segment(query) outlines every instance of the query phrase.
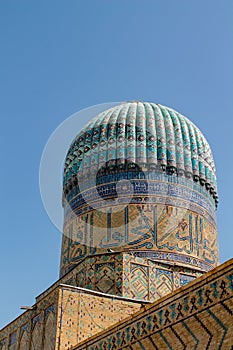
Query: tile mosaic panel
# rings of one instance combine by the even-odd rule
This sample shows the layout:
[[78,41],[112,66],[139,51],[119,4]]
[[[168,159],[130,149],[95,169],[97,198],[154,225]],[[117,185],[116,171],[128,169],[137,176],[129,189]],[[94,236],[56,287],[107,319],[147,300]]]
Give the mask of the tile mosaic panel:
[[106,349],[110,350],[137,349],[142,349],[146,350],[155,349],[159,350],[164,349],[176,350],[178,349],[213,350],[217,349],[226,350],[232,349],[233,341],[233,259],[213,271],[207,274],[193,284],[185,286],[182,290],[169,296],[160,303],[156,301],[154,304],[147,306],[133,317],[92,338],[76,346],[74,350],[99,350]]
[[[124,208],[123,213],[104,213],[100,216],[97,211],[92,212],[78,218],[76,217],[64,227],[65,232],[68,230],[70,238],[63,236],[61,263],[61,274],[64,275],[76,263],[85,257],[92,254],[107,252],[108,249],[115,250],[134,250],[136,254],[144,254],[148,257],[159,257],[161,252],[166,254],[166,259],[173,261],[179,261],[185,265],[195,265],[200,268],[207,271],[214,267],[218,264],[219,258],[217,239],[217,230],[215,224],[211,223],[204,213],[201,215],[194,212],[192,210],[180,208],[169,205],[150,205],[141,203],[141,204],[132,204]],[[95,238],[95,227],[104,229],[98,230]],[[98,245],[98,250],[91,247]]]

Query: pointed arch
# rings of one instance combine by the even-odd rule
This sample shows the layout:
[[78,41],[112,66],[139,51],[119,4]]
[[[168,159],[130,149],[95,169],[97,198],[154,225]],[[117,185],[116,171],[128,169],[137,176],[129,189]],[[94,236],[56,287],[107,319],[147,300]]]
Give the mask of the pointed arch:
[[36,323],[32,332],[31,345],[30,350],[41,350],[41,339],[42,341],[41,332],[41,326],[39,322],[36,322]]
[[53,312],[49,312],[48,316],[46,320],[45,327],[44,346],[44,350],[53,350],[55,349],[56,331],[56,327],[55,316]]
[[19,344],[19,350],[28,350],[29,348],[29,335],[27,331],[28,330],[24,330],[21,336]]

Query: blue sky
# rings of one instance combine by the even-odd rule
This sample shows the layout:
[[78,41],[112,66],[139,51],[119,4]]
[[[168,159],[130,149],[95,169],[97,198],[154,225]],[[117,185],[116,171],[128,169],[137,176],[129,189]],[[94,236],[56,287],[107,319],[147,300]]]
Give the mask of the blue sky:
[[0,173],[1,209],[1,249],[0,328],[19,314],[21,305],[30,305],[34,303],[34,298],[58,278],[61,235],[50,221],[43,207],[39,187],[39,165],[44,146],[54,129],[67,117],[83,108],[103,102],[133,100],[137,99],[159,103],[172,107],[190,118],[204,133],[211,144],[217,166],[220,202],[218,216],[221,262],[233,257],[232,208],[232,181],[233,79],[233,1],[197,0],[84,0],[48,0],[2,0],[0,4],[0,40],[1,44],[0,67],[0,107],[1,129],[0,145],[2,169]]

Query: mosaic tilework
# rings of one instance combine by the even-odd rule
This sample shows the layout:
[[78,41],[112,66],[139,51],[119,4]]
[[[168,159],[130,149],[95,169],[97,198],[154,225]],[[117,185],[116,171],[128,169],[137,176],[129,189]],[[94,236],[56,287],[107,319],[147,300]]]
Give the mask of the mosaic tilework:
[[130,290],[132,298],[139,299],[144,300],[142,299],[148,300],[149,298],[149,266],[148,266],[141,264],[135,263],[131,263],[130,266]]
[[227,350],[232,349],[233,343],[233,259],[206,275],[194,283],[183,288],[160,302],[156,302],[150,306],[145,306],[144,310],[127,320],[104,332],[99,335],[76,346],[75,349],[80,350],[103,350],[101,349],[115,350],[128,349],[132,350],[139,349],[177,350],[181,349],[210,350]]
[[99,264],[95,264],[95,274],[96,286],[98,290],[108,294],[113,294],[115,290],[115,263],[113,262],[108,262],[110,263]]
[[[69,272],[58,281],[51,287],[37,298],[38,302],[56,288],[61,283],[66,285],[75,286],[113,295],[140,300],[148,300],[153,301],[167,294],[183,285],[184,275],[187,283],[193,279],[200,276],[204,273],[196,267],[191,268],[187,266],[183,266],[178,263],[170,264],[168,258],[166,262],[166,254],[161,255],[162,260],[153,258],[141,257],[135,256],[135,253],[131,253],[123,252],[119,253],[115,253],[101,254],[85,258],[80,262]],[[162,281],[165,276],[167,278],[166,283]]]
[[[125,180],[129,180],[131,184],[131,189],[132,202],[136,202],[137,197],[148,196],[147,202],[152,204],[161,203],[163,198],[164,201],[180,199],[187,202],[186,207],[190,205],[196,205],[197,211],[199,206],[211,214],[214,219],[215,217],[215,210],[214,201],[207,195],[202,186],[198,185],[187,179],[161,174],[156,174],[156,172],[148,172],[146,171],[133,173],[130,170],[122,172],[117,172],[114,174],[108,174],[101,176],[97,183],[87,179],[82,187],[82,191],[81,194],[79,188],[74,188],[67,205],[65,207],[65,220],[71,211],[76,212],[76,215],[80,215],[90,210],[92,205],[95,205],[95,208],[105,207],[106,203],[104,200],[114,198],[115,205],[123,202],[127,192],[125,193],[124,183],[122,184],[118,181]],[[88,202],[89,208],[88,207],[86,202]]]
[[[97,211],[91,212],[68,221],[64,228],[65,235],[63,237],[61,261],[61,276],[65,274],[73,265],[88,255],[92,255],[97,253],[106,252],[109,248],[117,250],[128,249],[136,251],[134,252],[145,251],[148,255],[162,252],[169,253],[168,258],[172,261],[176,260],[178,256],[186,256],[186,260],[179,259],[185,265],[192,265],[192,263],[206,271],[217,265],[219,260],[216,225],[210,222],[205,214],[201,215],[196,213],[191,210],[175,207],[168,205],[150,205],[141,203],[141,204],[132,204],[122,209],[122,212],[113,213],[111,212],[99,214]],[[100,247],[97,249],[93,247]]]
[[122,295],[122,254],[110,254],[108,255],[98,255],[91,257],[86,258],[85,260],[74,269],[73,274],[77,277],[73,279],[76,283],[68,283],[70,284],[109,294],[118,295]]
[[112,253],[102,254],[87,257],[73,266],[72,270],[71,270],[65,275],[57,281],[50,287],[36,298],[36,301],[39,302],[48,295],[57,287],[62,284],[73,286],[77,286],[83,288],[87,288],[93,290],[97,290],[96,286],[98,279],[95,278],[95,264],[99,265],[98,266],[99,276],[101,271],[105,269],[105,264],[115,265],[115,269],[114,274],[112,270],[112,276],[114,276],[115,281],[115,285],[113,293],[115,295],[122,296],[122,270],[123,262],[122,264],[123,257],[123,253],[118,253]]
[[[167,292],[166,288],[169,283],[163,277],[173,280],[174,289],[193,276],[189,268],[181,266],[174,266],[164,263],[134,256],[123,252],[123,257],[118,253],[116,258],[107,259],[105,255],[99,256],[98,261],[92,261],[91,269],[95,270],[95,262],[98,270],[103,260],[107,263],[119,261],[123,267],[122,288],[129,293],[131,281],[139,273],[139,279],[142,275],[149,279],[149,283],[139,287],[131,286],[131,290],[136,296],[141,298],[145,297],[144,303],[123,299],[113,295],[104,296],[97,293],[63,285],[54,285],[38,298],[37,308],[33,311],[27,311],[0,332],[0,350],[8,349],[27,350],[37,349],[44,350],[60,350],[69,349],[76,344],[100,332],[100,338],[93,339],[83,349],[82,344],[77,349],[97,350],[102,349],[151,349],[152,347],[165,350],[168,343],[168,349],[178,350],[183,348],[201,350],[230,349],[233,344],[233,259],[190,284],[151,305],[145,305],[147,295],[142,293],[146,290],[154,300],[161,297],[161,291]],[[79,268],[81,269],[81,263],[66,276],[67,280],[74,281]],[[116,329],[107,330],[108,326],[116,324]],[[125,324],[120,322],[125,319]],[[126,317],[131,315],[130,320]],[[196,271],[196,275],[201,273]]]
[[163,167],[167,167],[174,172],[175,171],[183,172],[190,175],[196,181],[205,182],[209,185],[205,188],[216,194],[216,173],[212,154],[209,146],[205,138],[197,127],[185,117],[173,110],[158,104],[150,103],[133,102],[122,104],[102,113],[91,121],[77,136],[73,142],[66,157],[64,173],[64,190],[68,192],[73,182],[73,178],[77,172],[89,172],[90,167],[99,169],[99,167],[107,162],[112,166],[116,165],[123,165],[125,159],[134,163],[139,164],[159,165]]
[[175,262],[180,263],[185,267],[186,266],[191,268],[193,267],[194,268],[198,267],[199,268],[203,271],[208,271],[212,269],[212,267],[208,264],[207,264],[200,260],[194,257],[176,253],[171,253],[161,250],[159,251],[138,251],[134,252],[134,256],[139,257],[147,258],[150,259],[154,259],[163,261],[166,260]]
[[[160,262],[149,259],[136,257],[130,254],[124,253],[123,278],[123,288],[122,293],[123,297],[154,301],[170,293],[181,286],[202,275],[200,271],[181,266],[175,266]],[[186,276],[186,280],[184,283],[184,276]]]
[[116,253],[97,255],[92,257],[88,257],[78,264],[76,267],[60,280],[60,283],[71,285],[114,295],[122,296],[129,298],[140,300],[149,300],[153,301],[169,293],[195,278],[201,276],[203,272],[189,267],[173,265],[169,265],[169,259],[166,264],[166,256],[163,255],[164,262],[158,260],[148,259],[145,257],[139,257],[132,253],[123,252],[121,253]]
[[173,276],[173,272],[168,270],[169,269],[156,269],[156,274],[157,286],[156,284],[157,293],[159,297],[163,297],[164,295],[168,294],[174,290]]

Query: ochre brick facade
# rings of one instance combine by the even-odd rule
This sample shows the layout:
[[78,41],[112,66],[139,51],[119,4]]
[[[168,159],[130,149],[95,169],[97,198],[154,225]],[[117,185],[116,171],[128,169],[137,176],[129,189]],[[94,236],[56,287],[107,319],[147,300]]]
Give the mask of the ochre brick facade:
[[119,298],[100,296],[102,295],[88,292],[67,286],[60,289],[60,309],[58,318],[61,325],[57,339],[57,344],[56,349],[70,349],[71,345],[75,345],[85,339],[97,333],[106,329],[111,325],[115,324],[126,318],[140,309],[141,305],[142,304],[124,300]]
[[0,350],[58,350],[69,349],[81,341],[99,332],[120,321],[139,310],[142,304],[137,302],[121,298],[90,291],[75,287],[63,285],[59,285],[51,292],[34,305],[34,310],[27,311],[3,329],[0,333]]
[[149,350],[153,349],[162,350],[181,350],[185,349],[190,350],[229,350],[233,349],[233,259],[232,259],[214,270],[197,279],[186,286],[152,304],[145,307],[131,317],[111,327],[106,331],[76,346],[74,350],[103,350],[101,349],[114,350],[128,349],[135,350]]
[[185,349],[190,350],[231,350],[233,346],[233,259],[186,285],[152,303],[135,301],[117,296],[109,295],[77,287],[61,284],[52,286],[38,298],[33,310],[27,311],[3,329],[0,333],[0,350],[63,350],[67,349],[86,350],[97,350],[144,349],[149,350],[153,349],[164,350],[168,349],[177,350]]
[[43,349],[50,350],[54,349],[54,345],[56,340],[56,334],[58,326],[57,323],[57,316],[59,305],[59,289],[57,288],[48,294],[48,295],[33,306],[33,310],[28,310],[0,331],[0,350],[32,350]]

